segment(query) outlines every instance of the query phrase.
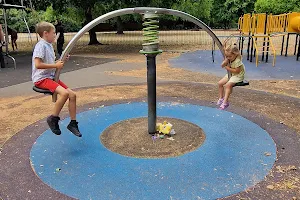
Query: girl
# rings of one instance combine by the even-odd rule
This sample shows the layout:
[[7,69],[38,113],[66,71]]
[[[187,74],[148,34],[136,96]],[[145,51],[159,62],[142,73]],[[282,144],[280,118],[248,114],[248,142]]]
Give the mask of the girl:
[[[239,50],[235,44],[227,47],[226,46],[225,53],[225,60],[223,61],[221,66],[227,70],[231,73],[231,77],[228,81],[228,77],[227,75],[222,78],[218,83],[219,89],[219,99],[217,103],[217,105],[221,107],[219,108],[222,110],[226,109],[229,105],[228,101],[229,97],[232,92],[232,88],[234,87],[236,83],[241,82],[244,80],[245,72],[245,67],[241,60],[242,58]],[[224,92],[224,86],[225,88],[225,95]]]

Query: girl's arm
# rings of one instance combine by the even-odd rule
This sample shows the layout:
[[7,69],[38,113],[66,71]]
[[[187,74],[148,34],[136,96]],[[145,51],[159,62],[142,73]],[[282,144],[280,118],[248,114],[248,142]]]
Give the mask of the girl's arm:
[[225,69],[231,72],[232,73],[233,73],[237,74],[241,72],[241,66],[237,68],[234,69],[229,67],[230,66],[226,66]]
[[225,66],[229,64],[229,60],[228,59],[224,59],[224,60],[221,65],[223,69],[225,67],[227,67]]

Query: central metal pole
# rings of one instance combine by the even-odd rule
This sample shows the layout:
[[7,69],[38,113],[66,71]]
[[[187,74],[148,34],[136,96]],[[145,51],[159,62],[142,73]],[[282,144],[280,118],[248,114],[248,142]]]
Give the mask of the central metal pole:
[[143,34],[144,38],[143,49],[139,52],[146,56],[147,60],[147,80],[148,102],[148,133],[152,135],[156,133],[156,121],[157,117],[156,108],[156,56],[162,52],[159,48],[158,31],[159,25],[157,13],[147,12],[143,14],[144,23],[143,24],[144,28],[143,29]]
[[156,132],[156,120],[157,116],[156,107],[156,54],[148,54],[146,55],[147,59],[147,80],[148,100],[148,133],[151,134],[155,134]]

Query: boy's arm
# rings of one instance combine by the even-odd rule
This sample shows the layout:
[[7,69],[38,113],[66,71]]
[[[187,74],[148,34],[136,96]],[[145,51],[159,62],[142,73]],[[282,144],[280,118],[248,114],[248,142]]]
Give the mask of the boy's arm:
[[38,69],[49,69],[54,68],[59,69],[63,67],[64,63],[65,62],[58,60],[60,61],[58,61],[54,64],[47,64],[43,62],[41,58],[36,57],[34,60],[35,66]]

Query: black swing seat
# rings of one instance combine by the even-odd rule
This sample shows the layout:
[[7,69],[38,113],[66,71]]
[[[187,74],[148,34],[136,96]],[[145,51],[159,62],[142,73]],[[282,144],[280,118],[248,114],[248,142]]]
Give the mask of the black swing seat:
[[249,85],[249,82],[245,80],[244,81],[236,83],[235,86],[245,86]]
[[53,94],[50,90],[44,89],[39,88],[35,86],[33,86],[33,90],[36,92],[45,94],[49,94],[52,95]]

